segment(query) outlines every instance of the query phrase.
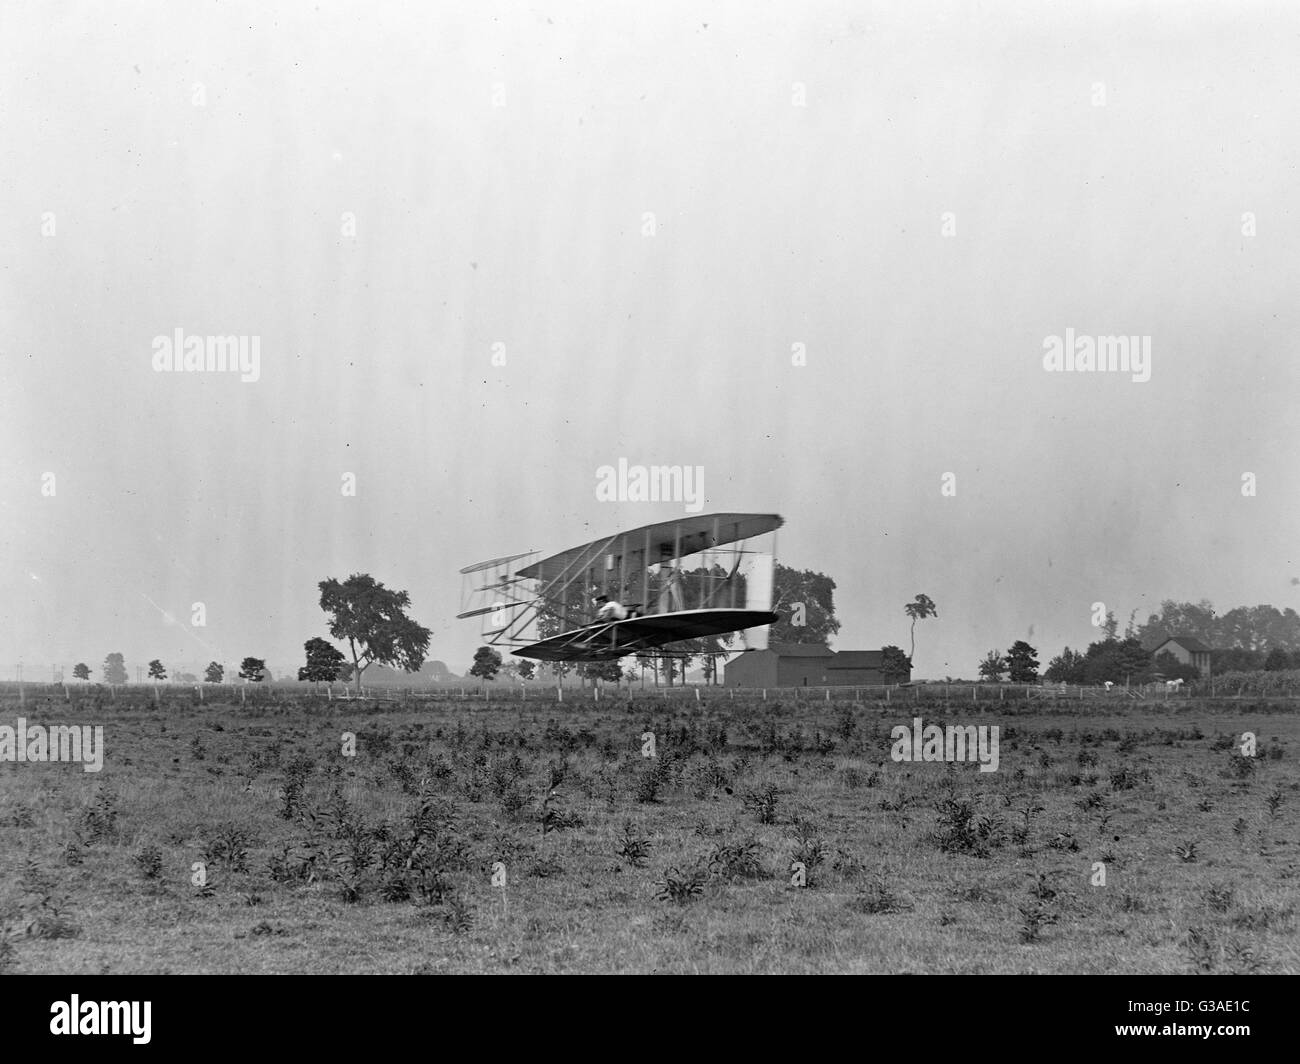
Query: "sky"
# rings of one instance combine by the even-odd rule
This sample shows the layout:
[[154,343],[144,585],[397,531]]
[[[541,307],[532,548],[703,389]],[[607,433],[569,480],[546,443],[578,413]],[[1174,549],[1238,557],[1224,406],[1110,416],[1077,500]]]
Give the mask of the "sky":
[[[1300,13],[1285,3],[437,3],[10,3],[0,21],[0,678],[124,653],[128,666],[265,658],[278,672],[300,665],[304,640],[326,633],[317,582],[362,571],[412,596],[412,616],[433,631],[429,656],[465,673],[481,640],[476,621],[458,621],[461,566],[498,554],[561,548],[688,511],[684,503],[598,500],[598,468],[618,463],[703,468],[703,510],[780,513],[779,561],[835,579],[839,650],[910,644],[904,604],[925,592],[939,612],[916,627],[915,677],[974,676],[985,652],[1025,637],[1048,658],[1096,639],[1094,604],[1143,620],[1164,598],[1300,607],[1297,465]],[[1130,336],[1151,354],[1144,371],[1048,369],[1044,352],[1066,338]],[[161,343],[184,336],[240,336],[259,361],[249,372],[156,369]]]

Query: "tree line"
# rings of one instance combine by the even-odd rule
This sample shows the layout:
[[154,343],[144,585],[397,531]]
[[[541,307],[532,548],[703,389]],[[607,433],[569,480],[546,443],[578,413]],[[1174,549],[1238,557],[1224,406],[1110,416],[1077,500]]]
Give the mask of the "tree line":
[[[355,682],[359,694],[364,671],[374,663],[415,673],[423,665],[432,633],[406,615],[411,602],[408,592],[389,589],[368,574],[352,574],[345,582],[332,578],[319,582],[320,606],[327,615],[330,636],[347,644],[352,661],[323,637],[313,637],[304,644],[306,661],[297,674],[299,682]],[[103,665],[104,682],[116,685],[130,682],[122,653],[109,653]],[[238,677],[255,684],[269,678],[265,660],[250,656],[242,660]],[[223,683],[225,666],[214,661],[206,667],[204,683]],[[167,672],[160,659],[149,662],[148,675],[154,681],[167,680]],[[77,663],[72,673],[79,679],[88,680],[91,672],[85,663]],[[197,679],[181,673],[186,678],[193,682]]]
[[1133,610],[1122,638],[1114,611],[1107,611],[1099,628],[1103,636],[1080,652],[1067,647],[1050,662],[1044,676],[1048,682],[1093,685],[1107,682],[1141,684],[1157,679],[1199,679],[1201,670],[1165,651],[1153,656],[1152,651],[1170,637],[1193,637],[1210,648],[1210,670],[1213,675],[1240,671],[1300,669],[1300,615],[1290,608],[1279,610],[1272,605],[1242,606],[1219,616],[1208,599],[1196,603],[1163,600],[1159,613],[1150,613],[1146,622],[1138,624]]

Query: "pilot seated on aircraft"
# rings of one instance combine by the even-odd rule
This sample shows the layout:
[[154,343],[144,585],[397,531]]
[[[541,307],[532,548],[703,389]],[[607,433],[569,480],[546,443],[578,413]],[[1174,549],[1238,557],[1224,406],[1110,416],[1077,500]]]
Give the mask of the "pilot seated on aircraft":
[[600,595],[595,598],[594,603],[597,608],[597,620],[601,622],[621,620],[627,619],[629,615],[628,611],[623,605],[616,601],[608,599],[606,595]]

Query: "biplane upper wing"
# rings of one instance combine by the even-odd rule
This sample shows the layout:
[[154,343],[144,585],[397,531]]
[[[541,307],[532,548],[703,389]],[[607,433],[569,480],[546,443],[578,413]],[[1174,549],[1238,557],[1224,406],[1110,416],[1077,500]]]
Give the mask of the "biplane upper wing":
[[775,623],[779,615],[768,611],[729,609],[701,609],[646,616],[601,623],[554,636],[514,651],[514,655],[549,661],[608,660],[661,647],[673,642],[710,636]]
[[536,552],[526,552],[517,554],[483,561],[465,567],[460,570],[460,574],[468,574],[503,566],[519,559],[527,557]]
[[645,552],[645,564],[654,564],[763,535],[780,527],[783,519],[777,514],[720,513],[689,515],[623,532],[566,550],[519,569],[517,576],[540,580],[544,586],[555,580],[582,570],[601,554],[617,545],[619,552]]

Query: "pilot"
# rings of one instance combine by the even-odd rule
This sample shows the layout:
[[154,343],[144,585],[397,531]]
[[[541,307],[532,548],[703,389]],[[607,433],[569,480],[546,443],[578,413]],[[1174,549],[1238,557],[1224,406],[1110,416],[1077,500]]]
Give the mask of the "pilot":
[[[597,622],[610,622],[623,620],[628,617],[628,610],[620,603],[610,599],[602,594],[595,597],[595,604],[597,608]],[[609,633],[611,646],[617,646],[617,626],[611,626]]]
[[601,622],[623,620],[628,617],[628,611],[621,603],[609,599],[603,594],[596,597],[595,602],[597,609],[597,620]]

